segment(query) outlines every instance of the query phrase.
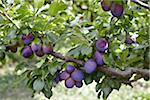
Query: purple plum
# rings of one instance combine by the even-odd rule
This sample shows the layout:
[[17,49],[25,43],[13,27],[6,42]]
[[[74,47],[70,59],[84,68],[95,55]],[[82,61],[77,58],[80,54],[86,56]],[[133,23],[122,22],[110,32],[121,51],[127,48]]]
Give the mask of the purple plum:
[[66,70],[68,73],[72,73],[75,69],[75,67],[69,64],[66,66]]
[[22,53],[23,57],[28,58],[31,56],[32,56],[33,52],[30,46],[27,46],[22,49]]
[[101,5],[103,10],[105,11],[109,11],[111,8],[111,4],[112,4],[111,0],[102,0]]
[[84,79],[84,73],[80,70],[75,70],[73,73],[72,71],[71,78],[76,81],[80,81]]
[[97,40],[96,43],[96,48],[98,51],[104,53],[102,52],[106,52],[104,51],[108,49],[108,43],[106,39],[105,38],[101,38]]
[[34,39],[34,38],[33,34],[29,33],[30,34],[23,34],[22,39],[23,43],[27,45],[29,45]]
[[97,66],[96,61],[95,63],[94,59],[89,59],[89,60],[85,62],[84,67],[85,71],[90,74],[91,73],[92,73],[96,70]]
[[119,17],[123,15],[123,13],[124,9],[122,4],[114,3],[113,3],[111,8],[111,12],[114,17]]
[[94,58],[97,64],[99,65],[103,65],[104,64],[103,57],[103,56],[100,52],[96,51],[94,54]]
[[81,81],[76,81],[75,84],[76,87],[81,88],[83,86],[83,82]]
[[130,45],[134,43],[136,43],[130,38],[126,38],[125,42]]
[[73,88],[75,84],[75,81],[71,78],[67,78],[69,79],[65,80],[65,86],[68,88]]
[[64,71],[60,73],[60,78],[61,80],[65,80],[69,78],[70,76],[70,74],[68,72]]
[[51,54],[53,50],[51,46],[49,46],[43,45],[42,48],[43,48],[43,52],[46,54]]

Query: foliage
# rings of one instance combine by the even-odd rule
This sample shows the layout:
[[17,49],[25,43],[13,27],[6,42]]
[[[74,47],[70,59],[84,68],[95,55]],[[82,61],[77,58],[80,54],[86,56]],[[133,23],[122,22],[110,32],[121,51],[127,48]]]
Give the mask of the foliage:
[[[46,55],[42,57],[32,56],[28,59],[23,57],[21,53],[24,45],[21,38],[23,34],[32,33],[36,39],[34,39],[34,43],[46,44],[50,44],[53,46],[53,50],[65,55],[70,56],[85,61],[92,57],[96,49],[95,44],[97,39],[101,38],[105,38],[108,40],[109,46],[108,50],[104,54],[104,60],[105,64],[109,67],[115,68],[123,70],[129,67],[133,67],[148,68],[149,62],[145,67],[145,54],[150,51],[147,50],[149,43],[149,37],[150,21],[149,17],[150,15],[149,11],[131,2],[126,1],[122,0],[124,8],[124,14],[119,17],[113,17],[110,12],[106,12],[101,8],[99,0],[51,0],[48,2],[45,0],[0,0],[0,60],[0,66],[7,62],[4,58],[6,57],[13,60],[15,62],[17,62],[16,71],[19,72],[21,71],[20,76],[27,81],[27,85],[35,92],[43,92],[48,99],[52,96],[52,89],[57,85],[54,79],[56,76],[59,70],[65,69],[67,62],[56,58],[50,55]],[[102,93],[104,99],[106,99],[114,88],[118,90],[122,84],[123,79],[110,77],[98,71],[93,72],[95,73],[89,74],[85,73],[85,78],[84,83],[89,84],[93,81],[97,82],[96,89],[99,98]],[[16,53],[6,51],[6,45],[12,44],[18,42],[20,43]],[[127,37],[131,37],[136,43],[131,45],[125,43]],[[84,67],[75,63],[70,63],[80,69]],[[148,57],[146,60],[150,58]]]

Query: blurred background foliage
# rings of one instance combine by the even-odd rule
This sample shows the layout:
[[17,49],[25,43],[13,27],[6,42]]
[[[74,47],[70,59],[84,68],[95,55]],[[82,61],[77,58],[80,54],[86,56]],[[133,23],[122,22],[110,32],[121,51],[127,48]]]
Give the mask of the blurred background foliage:
[[[5,45],[12,44],[17,41],[21,41],[21,37],[23,33],[32,33],[36,38],[38,37],[42,38],[43,44],[50,43],[54,46],[54,50],[63,54],[79,59],[86,60],[90,58],[93,54],[95,49],[95,42],[98,38],[103,37],[107,38],[109,43],[109,49],[104,56],[104,60],[106,64],[110,67],[121,69],[124,69],[128,67],[138,67],[142,68],[146,64],[145,68],[149,68],[149,61],[145,60],[148,50],[145,48],[148,48],[149,44],[150,15],[149,11],[127,0],[123,0],[124,10],[124,15],[119,18],[119,19],[112,16],[110,12],[104,12],[100,5],[100,0],[0,0],[0,57],[2,58],[0,61],[1,73],[0,82],[0,94],[7,94],[5,95],[0,95],[5,100],[5,96],[9,96],[8,92],[16,91],[18,95],[18,93],[26,91],[26,87],[24,87],[24,84],[33,89],[29,92],[25,92],[25,98],[17,100],[26,100],[28,95],[30,96],[32,92],[35,93],[37,89],[41,90],[49,87],[50,91],[47,91],[47,97],[51,97],[51,89],[54,85],[52,81],[58,69],[63,69],[65,66],[64,62],[51,56],[46,56],[39,58],[34,56],[30,59],[26,59],[21,56],[21,51],[23,44],[18,48],[17,53],[5,52]],[[85,86],[81,89],[66,90],[62,85],[59,86],[54,89],[52,99],[56,99],[58,97],[63,93],[65,97],[59,100],[67,100],[70,94],[70,99],[75,97],[74,91],[78,91],[77,95],[81,95],[81,100],[92,98],[97,99],[94,90],[96,83],[92,83],[91,86]],[[131,99],[148,100],[150,99],[148,95],[150,94],[149,87],[145,93],[144,87],[137,86],[137,88],[131,90],[131,95],[128,99],[130,88],[124,86],[120,88],[121,93],[116,92],[111,94],[110,97],[115,99],[118,98],[126,100]],[[125,42],[126,37],[133,37],[137,43],[137,45],[127,45],[123,42]],[[38,88],[36,83],[34,87],[33,84],[37,79],[45,80],[38,83]],[[14,90],[14,86],[20,87],[20,90]],[[150,85],[147,82],[145,86]],[[147,4],[149,1],[144,0]],[[88,94],[84,95],[83,91]],[[117,88],[117,84],[113,83],[114,84]],[[102,78],[100,74],[99,78]],[[89,80],[92,82],[92,78]],[[39,89],[40,85],[42,87]],[[139,87],[141,90],[139,91]],[[86,96],[89,95],[88,98]]]

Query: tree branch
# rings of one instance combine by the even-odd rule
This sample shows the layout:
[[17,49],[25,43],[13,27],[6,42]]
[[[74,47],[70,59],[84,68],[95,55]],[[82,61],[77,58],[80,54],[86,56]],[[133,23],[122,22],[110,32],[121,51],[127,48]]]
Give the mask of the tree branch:
[[21,28],[15,24],[13,20],[7,13],[0,11],[0,14],[4,16],[12,23],[19,29]]
[[133,2],[147,9],[150,9],[150,6],[147,4],[139,0],[130,0]]
[[[126,78],[130,77],[134,74],[139,74],[143,77],[150,77],[150,70],[149,69],[135,68],[127,68],[126,70],[122,71],[118,69],[112,68],[105,66],[98,66],[98,70],[108,75],[113,76]],[[84,61],[75,59],[70,57],[64,56],[62,54],[54,52],[52,52],[51,55],[55,57],[66,61],[67,62],[73,62],[79,64],[83,66],[84,65]]]

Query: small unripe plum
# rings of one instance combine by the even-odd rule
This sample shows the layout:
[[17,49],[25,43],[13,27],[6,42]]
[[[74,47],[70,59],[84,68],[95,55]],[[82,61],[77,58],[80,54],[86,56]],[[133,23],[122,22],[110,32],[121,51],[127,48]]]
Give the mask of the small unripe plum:
[[83,86],[83,82],[81,81],[76,81],[75,84],[76,87],[81,88]]
[[85,71],[90,74],[91,73],[92,73],[96,70],[97,66],[96,61],[95,63],[94,59],[89,59],[86,63],[85,61],[84,67]]
[[42,47],[43,46],[39,45],[38,50],[39,51],[35,52],[36,56],[40,57],[44,56],[44,51],[43,53]]
[[80,70],[74,70],[76,71],[72,72],[71,76],[73,80],[78,81],[80,81],[84,79],[84,73]]
[[31,56],[32,56],[33,52],[31,48],[29,47],[31,46],[27,46],[22,49],[22,53],[23,57],[28,58]]
[[37,44],[33,43],[31,44],[31,48],[33,52],[37,52],[40,48],[41,47]]
[[60,73],[60,78],[61,80],[65,80],[69,78],[70,76],[70,74],[68,72],[64,71]]
[[99,52],[103,52],[108,49],[108,43],[106,39],[105,38],[101,38],[97,40],[96,43],[96,48]]
[[68,88],[73,88],[75,84],[75,81],[71,78],[67,78],[69,79],[65,80],[65,86]]
[[31,43],[34,39],[34,38],[33,34],[29,33],[30,34],[23,34],[22,39],[23,43],[27,45]]
[[103,65],[104,63],[102,54],[99,52],[97,50],[94,54],[94,58],[97,64],[99,65]]
[[51,54],[53,50],[51,46],[49,46],[43,45],[42,48],[43,48],[43,52],[46,54]]
[[130,38],[126,38],[125,42],[130,45],[134,43],[134,41]]
[[111,8],[111,12],[114,17],[119,17],[123,15],[123,11],[124,9],[122,4],[114,3],[113,3]]
[[111,4],[112,4],[111,0],[103,0],[101,3],[102,9],[105,11],[109,11],[111,8]]
[[72,73],[75,69],[75,67],[69,64],[66,66],[66,70],[68,73]]

